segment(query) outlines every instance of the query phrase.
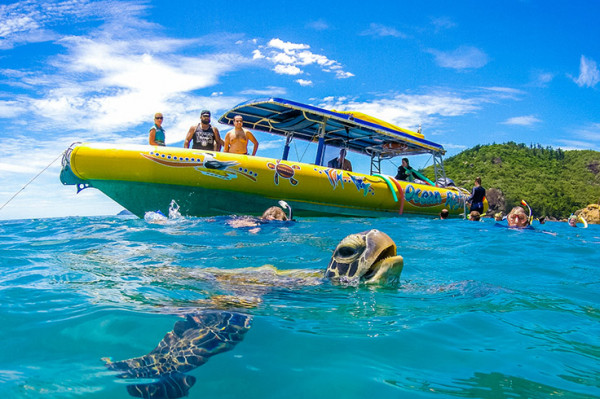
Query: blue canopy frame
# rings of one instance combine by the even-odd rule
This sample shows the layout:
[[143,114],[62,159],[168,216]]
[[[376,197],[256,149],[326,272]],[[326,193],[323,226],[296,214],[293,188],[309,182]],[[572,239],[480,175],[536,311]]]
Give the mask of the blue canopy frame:
[[286,160],[289,153],[289,146],[293,138],[318,143],[315,164],[322,165],[326,146],[345,148],[354,152],[365,154],[371,157],[371,173],[379,173],[381,160],[403,155],[433,154],[437,179],[439,165],[445,178],[441,158],[445,151],[442,145],[373,122],[361,119],[350,114],[336,112],[313,106],[279,98],[267,98],[247,101],[236,106],[222,115],[218,122],[233,125],[233,118],[237,115],[243,116],[243,124],[245,128],[286,136],[286,141],[282,159]]

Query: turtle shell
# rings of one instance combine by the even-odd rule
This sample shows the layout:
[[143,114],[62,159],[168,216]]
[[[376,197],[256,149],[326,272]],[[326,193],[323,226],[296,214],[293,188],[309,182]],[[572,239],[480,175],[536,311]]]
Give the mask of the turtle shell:
[[294,176],[295,172],[293,168],[291,166],[280,163],[276,167],[276,172],[282,177],[288,179]]

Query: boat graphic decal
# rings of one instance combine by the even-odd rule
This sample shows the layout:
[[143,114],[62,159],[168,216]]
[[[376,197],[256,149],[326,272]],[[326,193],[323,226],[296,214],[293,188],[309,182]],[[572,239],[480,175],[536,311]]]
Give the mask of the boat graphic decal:
[[283,163],[278,159],[275,164],[269,161],[266,165],[269,169],[274,170],[274,181],[277,186],[279,183],[279,178],[288,179],[293,186],[297,185],[299,181],[294,178],[295,170],[299,170],[302,168],[296,164],[288,165]]
[[328,177],[330,182],[334,189],[334,191],[337,187],[337,186],[339,182],[343,190],[344,186],[344,182],[343,173],[341,170],[335,169],[326,169],[325,173]]
[[221,179],[222,180],[229,180],[236,179],[237,175],[234,173],[228,171],[220,170],[207,170],[206,168],[200,167],[195,167],[195,171],[196,170],[204,175]]
[[363,177],[355,176],[349,174],[349,176],[351,180],[354,184],[359,192],[363,189],[363,196],[367,196],[368,192],[374,195],[374,191],[371,187],[371,183],[367,183]]
[[425,190],[415,187],[410,184],[405,187],[405,200],[415,206],[422,208],[432,207],[437,206],[443,203],[443,199],[441,193],[437,191]]
[[158,151],[151,151],[149,154],[141,153],[142,156],[152,161],[168,167],[190,167],[207,176],[215,177],[224,180],[230,180],[236,178],[238,173],[239,174],[255,182],[258,174],[249,169],[237,166],[240,163],[236,161],[225,161],[217,160],[212,153],[198,154],[191,156],[176,156],[169,154],[162,153]]
[[465,197],[456,193],[450,192],[450,191],[446,193],[445,207],[449,209],[450,210],[463,209],[464,207],[465,201]]

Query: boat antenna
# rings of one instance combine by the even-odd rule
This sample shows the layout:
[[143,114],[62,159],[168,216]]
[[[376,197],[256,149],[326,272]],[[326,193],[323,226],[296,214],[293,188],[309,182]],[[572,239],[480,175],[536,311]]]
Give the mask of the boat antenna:
[[293,212],[291,207],[287,202],[283,200],[279,200],[278,203],[284,210],[287,209],[288,211],[288,220],[293,220]]

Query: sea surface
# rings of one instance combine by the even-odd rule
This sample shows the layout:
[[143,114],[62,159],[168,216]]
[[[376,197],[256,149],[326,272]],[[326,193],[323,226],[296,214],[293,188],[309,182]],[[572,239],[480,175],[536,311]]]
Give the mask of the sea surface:
[[[239,228],[235,217],[159,219],[111,216],[0,221],[0,398],[130,398],[136,389],[155,390],[156,397],[187,395],[191,398],[600,398],[600,225],[574,229],[563,222],[534,223],[535,230],[510,230],[490,220],[479,222],[412,217],[389,219],[319,218]],[[375,228],[387,233],[396,243],[405,265],[397,287],[338,286],[316,278],[307,284],[253,275],[257,266],[272,265],[280,269],[325,270],[336,244],[346,235]],[[225,319],[222,332],[248,324],[220,354],[214,340],[204,344],[191,338],[182,352],[204,349],[213,357],[170,381],[111,371],[104,363],[148,355],[174,327],[179,333],[185,320],[205,320],[213,316]],[[228,276],[245,275],[250,283],[237,283],[221,276],[230,269]],[[199,339],[207,336],[206,330],[192,328]],[[168,362],[188,361],[173,355]]]

